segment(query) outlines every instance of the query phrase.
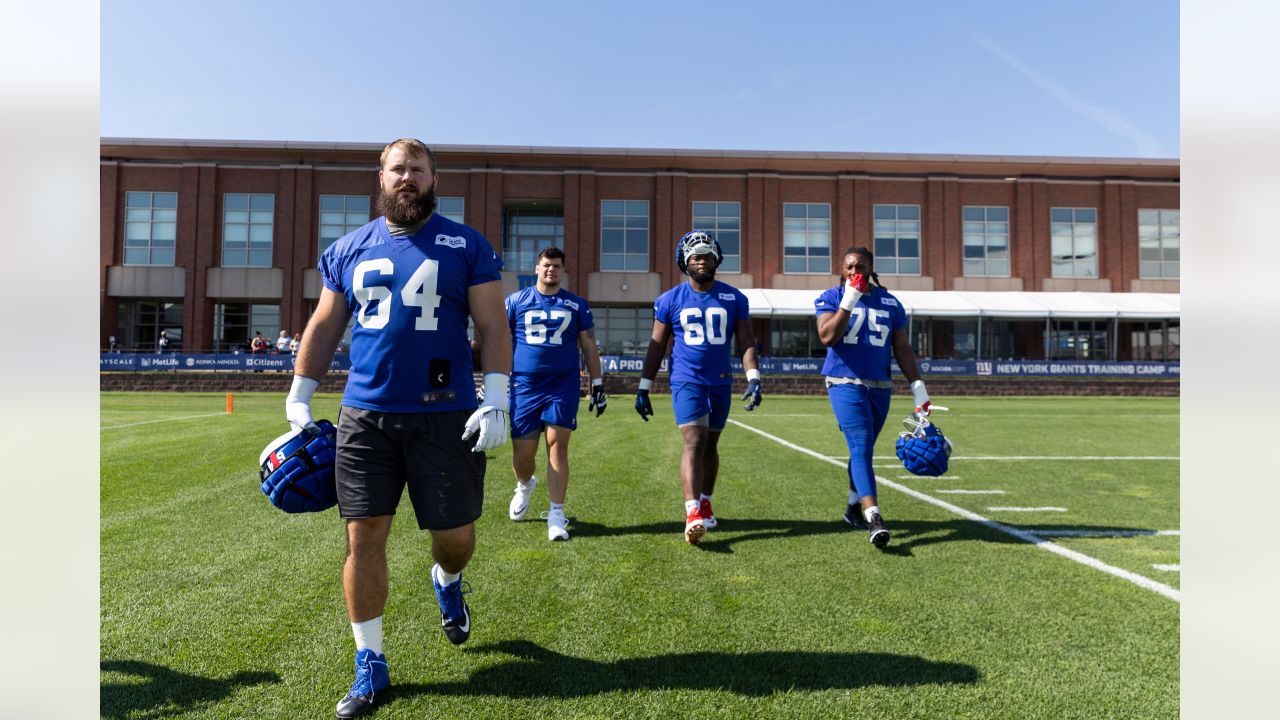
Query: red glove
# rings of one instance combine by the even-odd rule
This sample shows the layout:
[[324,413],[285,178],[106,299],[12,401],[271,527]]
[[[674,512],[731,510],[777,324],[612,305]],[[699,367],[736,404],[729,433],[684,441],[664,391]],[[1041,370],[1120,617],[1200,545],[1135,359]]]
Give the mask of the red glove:
[[862,274],[855,274],[848,282],[849,286],[853,287],[857,292],[865,294],[871,290],[870,284]]

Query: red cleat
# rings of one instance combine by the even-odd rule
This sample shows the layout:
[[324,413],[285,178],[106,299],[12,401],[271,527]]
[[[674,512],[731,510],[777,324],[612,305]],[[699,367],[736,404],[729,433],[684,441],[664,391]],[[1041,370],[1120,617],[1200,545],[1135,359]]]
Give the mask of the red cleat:
[[696,509],[687,514],[684,535],[686,542],[693,545],[698,545],[706,531],[706,527],[703,519],[700,515],[700,511]]
[[713,513],[710,499],[700,499],[699,514],[703,521],[706,530],[717,528],[718,522]]

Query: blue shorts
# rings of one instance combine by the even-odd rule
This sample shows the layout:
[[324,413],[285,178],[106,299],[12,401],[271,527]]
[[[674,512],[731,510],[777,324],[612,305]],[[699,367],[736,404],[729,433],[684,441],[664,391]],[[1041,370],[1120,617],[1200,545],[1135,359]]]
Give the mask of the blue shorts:
[[510,417],[512,439],[525,439],[534,438],[549,424],[575,431],[580,395],[580,380],[577,371],[551,375],[512,375]]
[[678,426],[693,424],[705,425],[714,430],[723,430],[726,424],[730,409],[732,397],[732,387],[728,385],[711,386],[689,382],[677,382],[671,384],[673,410]]

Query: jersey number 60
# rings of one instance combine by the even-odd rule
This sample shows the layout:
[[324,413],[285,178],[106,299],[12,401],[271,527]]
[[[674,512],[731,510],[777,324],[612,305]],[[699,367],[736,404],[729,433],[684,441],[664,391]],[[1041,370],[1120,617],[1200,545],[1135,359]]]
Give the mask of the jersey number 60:
[[719,345],[725,344],[728,338],[728,314],[724,308],[710,307],[705,310],[705,325],[703,321],[704,313],[702,308],[684,308],[680,313],[680,320],[683,330],[685,344],[692,346],[701,345],[704,341],[709,344]]

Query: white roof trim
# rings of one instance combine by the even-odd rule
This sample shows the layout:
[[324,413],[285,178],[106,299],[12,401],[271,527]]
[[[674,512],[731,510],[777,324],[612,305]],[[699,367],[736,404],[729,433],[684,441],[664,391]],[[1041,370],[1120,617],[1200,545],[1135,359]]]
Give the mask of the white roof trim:
[[[1129,320],[1180,318],[1180,295],[1176,293],[1031,292],[995,291],[892,291],[910,315],[937,317],[981,317],[1021,319],[1052,318],[1109,319],[1117,318]],[[814,310],[814,301],[823,291],[808,290],[745,288],[743,292],[749,299],[752,317],[812,317]]]

